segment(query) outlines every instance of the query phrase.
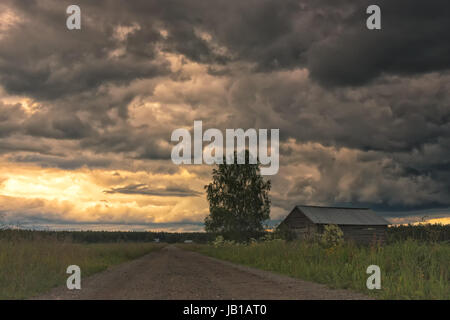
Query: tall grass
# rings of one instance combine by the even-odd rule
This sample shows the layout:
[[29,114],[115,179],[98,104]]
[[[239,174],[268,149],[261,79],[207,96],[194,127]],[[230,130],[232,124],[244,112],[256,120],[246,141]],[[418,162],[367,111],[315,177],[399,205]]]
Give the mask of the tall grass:
[[21,299],[37,295],[59,285],[64,285],[68,276],[65,271],[69,265],[77,265],[81,268],[82,278],[103,270],[112,265],[136,258],[161,247],[161,245],[149,243],[124,243],[88,244],[72,243],[70,239],[60,240],[46,237],[40,240],[14,239],[0,239],[0,299]]
[[[326,284],[333,288],[353,289],[381,299],[450,299],[450,274],[449,270],[450,260],[450,244],[430,243],[426,244],[411,240],[407,240],[383,246],[359,247],[349,244],[328,249],[322,248],[318,243],[270,241],[248,245],[227,245],[219,247],[208,245],[194,245],[185,247],[213,257],[283,274],[305,280]],[[366,272],[367,267],[372,264],[380,266],[382,290],[369,290],[366,286],[366,281],[369,276]]]

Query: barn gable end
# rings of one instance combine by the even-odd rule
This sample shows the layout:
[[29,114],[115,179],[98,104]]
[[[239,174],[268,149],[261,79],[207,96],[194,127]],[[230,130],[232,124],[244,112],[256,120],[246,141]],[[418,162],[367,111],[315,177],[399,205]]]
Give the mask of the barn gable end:
[[303,239],[311,237],[313,234],[318,232],[317,225],[312,222],[305,214],[296,207],[289,213],[289,214],[280,224],[285,226],[289,229],[294,232],[299,239]]

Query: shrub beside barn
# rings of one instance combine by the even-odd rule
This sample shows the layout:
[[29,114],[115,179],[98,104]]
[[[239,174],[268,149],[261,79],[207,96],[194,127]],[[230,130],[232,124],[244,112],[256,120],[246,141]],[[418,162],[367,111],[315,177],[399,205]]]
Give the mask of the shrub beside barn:
[[358,244],[369,244],[373,242],[377,242],[384,243],[386,239],[386,232],[389,222],[383,218],[379,216],[373,211],[367,208],[324,207],[299,205],[294,208],[279,225],[278,228],[288,230],[293,233],[300,239],[311,239],[316,235],[322,233],[325,225],[338,225],[343,232],[345,241],[353,241]]

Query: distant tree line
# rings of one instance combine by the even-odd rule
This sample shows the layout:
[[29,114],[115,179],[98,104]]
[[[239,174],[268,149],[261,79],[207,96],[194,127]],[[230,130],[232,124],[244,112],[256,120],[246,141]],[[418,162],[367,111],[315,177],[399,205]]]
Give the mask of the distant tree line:
[[425,224],[421,225],[405,225],[395,226],[389,227],[387,231],[388,241],[392,242],[409,239],[414,239],[420,241],[443,242],[450,242],[450,225],[434,224]]
[[[0,230],[0,240],[15,241],[26,240],[35,241],[48,240],[67,241],[83,243],[100,243],[123,242],[153,242],[158,238],[160,242],[171,243],[181,243],[187,240],[191,240],[196,243],[212,243],[220,233],[204,232],[190,232],[182,233],[160,232],[131,232],[117,231],[113,232],[109,231],[43,231],[8,229]],[[408,239],[412,239],[425,242],[450,242],[450,225],[434,225],[426,224],[424,225],[412,225],[392,226],[387,229],[387,236],[388,242],[402,241]],[[278,230],[275,232],[260,232],[254,239],[269,238],[279,238],[287,240],[293,240],[288,233]]]
[[100,243],[123,242],[154,242],[158,238],[160,242],[171,243],[180,243],[186,240],[191,240],[196,243],[206,243],[211,241],[214,239],[214,235],[203,232],[171,233],[172,232],[149,232],[103,231],[45,231],[23,230],[10,230],[0,230],[0,240],[7,240],[11,241],[18,240],[25,240],[36,241],[50,239],[61,241],[68,241],[84,243]]

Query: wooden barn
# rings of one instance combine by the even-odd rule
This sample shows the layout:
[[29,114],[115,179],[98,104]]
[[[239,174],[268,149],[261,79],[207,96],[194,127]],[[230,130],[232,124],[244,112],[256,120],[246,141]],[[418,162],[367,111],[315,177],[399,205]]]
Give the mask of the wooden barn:
[[359,244],[368,244],[375,241],[385,242],[386,230],[389,222],[384,219],[368,208],[323,207],[319,206],[307,206],[301,205],[295,207],[280,224],[279,227],[283,227],[294,232],[299,239],[311,239],[315,234],[323,232],[324,226],[332,224],[338,225],[344,234],[344,239],[353,241]]

